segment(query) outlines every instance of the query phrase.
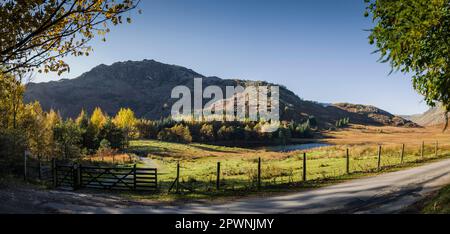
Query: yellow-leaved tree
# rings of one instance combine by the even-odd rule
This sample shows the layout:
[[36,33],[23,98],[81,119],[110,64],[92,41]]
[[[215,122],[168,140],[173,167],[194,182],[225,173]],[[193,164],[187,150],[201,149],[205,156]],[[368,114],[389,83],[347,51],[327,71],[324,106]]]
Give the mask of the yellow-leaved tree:
[[11,0],[0,1],[0,66],[3,73],[27,73],[37,68],[41,72],[47,72],[51,71],[61,73],[69,70],[69,66],[64,62],[63,58],[68,55],[75,56],[89,55],[91,48],[88,43],[96,35],[100,35],[105,41],[105,34],[109,32],[111,25],[117,25],[123,22],[131,22],[130,15],[123,17],[125,13],[137,7],[139,0],[51,0],[43,1],[29,0],[25,1]]
[[106,123],[108,119],[108,115],[104,114],[100,107],[96,107],[98,108],[95,108],[92,114],[90,119],[90,123],[92,124],[95,129],[96,132],[98,132]]
[[131,109],[127,108],[121,108],[113,120],[113,123],[118,127],[124,132],[126,144],[128,145],[130,139],[134,137],[136,134],[136,126],[137,120],[135,116],[135,114]]

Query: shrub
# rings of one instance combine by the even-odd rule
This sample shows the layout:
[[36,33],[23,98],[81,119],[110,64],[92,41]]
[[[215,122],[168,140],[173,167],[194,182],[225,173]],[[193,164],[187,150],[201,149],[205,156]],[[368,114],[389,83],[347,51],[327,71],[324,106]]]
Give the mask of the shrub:
[[26,138],[24,133],[19,130],[10,129],[4,130],[0,130],[0,174],[5,173],[21,173],[22,171],[23,153],[26,147]]
[[136,128],[138,133],[138,137],[140,138],[147,139],[153,139],[157,138],[158,130],[157,123],[149,120],[141,119],[136,122]]
[[220,140],[231,140],[233,136],[235,130],[232,126],[226,127],[228,126],[224,125],[218,130],[217,134],[217,138]]
[[111,144],[108,140],[104,139],[100,142],[100,145],[97,151],[97,155],[103,157],[113,155],[117,152],[111,148]]
[[182,143],[188,143],[192,142],[192,137],[191,135],[188,127],[181,124],[178,124],[171,128],[167,128],[162,131],[158,133],[158,140],[164,141],[168,141]]
[[105,139],[109,141],[112,149],[122,149],[126,146],[126,142],[125,135],[122,130],[115,125],[109,118],[106,123],[101,127],[98,137],[98,139]]
[[54,129],[54,135],[55,141],[60,152],[63,156],[64,159],[78,158],[81,154],[81,132],[77,124],[73,121],[69,119],[67,121],[57,124]]
[[215,139],[213,126],[209,124],[203,124],[200,130],[200,138],[202,141],[206,141],[206,142],[210,141],[214,141]]

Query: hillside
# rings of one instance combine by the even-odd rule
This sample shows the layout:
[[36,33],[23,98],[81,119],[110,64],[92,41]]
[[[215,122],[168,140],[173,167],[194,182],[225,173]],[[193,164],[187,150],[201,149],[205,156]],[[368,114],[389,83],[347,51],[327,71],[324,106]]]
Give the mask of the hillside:
[[[245,85],[249,83],[267,84],[267,82],[239,80],[221,79],[217,77],[206,77],[190,69],[179,66],[165,64],[152,60],[145,60],[137,62],[131,61],[114,63],[112,66],[100,65],[78,77],[74,79],[66,79],[45,83],[29,83],[25,95],[25,102],[39,101],[45,110],[54,109],[59,110],[63,117],[76,117],[83,108],[89,112],[98,106],[111,115],[115,113],[122,107],[128,107],[133,109],[138,117],[143,117],[151,119],[159,119],[170,115],[170,108],[176,100],[170,98],[172,88],[178,85],[185,85],[193,91],[193,78],[204,78],[202,86],[216,85],[223,88],[227,86]],[[299,121],[304,120],[310,116],[315,116],[321,127],[330,127],[339,119],[349,117],[351,123],[373,125],[414,126],[411,122],[378,109],[374,110],[368,109],[363,113],[359,110],[352,110],[340,104],[323,104],[303,100],[285,87],[280,86],[280,114],[282,120],[294,120]],[[209,100],[204,99],[204,104]]]
[[373,120],[374,122],[389,126],[396,126],[415,127],[419,127],[418,124],[405,119],[399,116],[396,116],[390,113],[373,106],[367,105],[356,104],[344,103],[337,103],[333,105],[349,112],[361,115],[365,118]]
[[422,126],[432,126],[441,125],[443,124],[445,120],[444,115],[445,112],[443,108],[439,105],[440,106],[433,107],[431,108],[427,111],[422,114],[413,115],[409,116],[404,116],[404,118],[408,119]]

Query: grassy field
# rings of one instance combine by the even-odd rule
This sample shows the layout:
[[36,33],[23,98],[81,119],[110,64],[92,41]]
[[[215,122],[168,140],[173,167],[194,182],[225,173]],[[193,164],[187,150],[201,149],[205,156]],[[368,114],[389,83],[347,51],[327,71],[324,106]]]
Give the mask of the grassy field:
[[91,165],[97,165],[101,166],[104,165],[108,166],[115,165],[131,165],[139,161],[139,159],[133,155],[124,153],[122,154],[117,154],[97,155],[88,156],[82,159],[84,163],[88,163]]
[[442,189],[433,197],[428,201],[426,202],[422,208],[422,212],[426,214],[450,214],[450,186],[447,186]]
[[[277,191],[295,187],[302,183],[303,160],[303,152],[307,153],[307,177],[309,186],[318,185],[328,181],[352,178],[372,173],[377,174],[378,154],[378,144],[382,144],[382,150],[381,165],[384,171],[394,168],[413,166],[417,163],[444,157],[450,156],[450,143],[448,135],[443,134],[437,129],[406,129],[385,127],[381,128],[361,128],[357,125],[349,129],[332,133],[320,142],[330,143],[335,145],[303,151],[287,152],[275,152],[259,149],[251,149],[232,147],[214,146],[202,144],[180,144],[155,141],[132,141],[130,150],[151,159],[153,165],[158,167],[160,191],[166,193],[176,177],[177,163],[180,163],[180,180],[184,196],[191,197],[205,197],[244,193],[255,190],[257,183],[257,173],[258,157],[262,160],[261,172],[262,184],[265,190],[273,190]],[[221,191],[216,190],[217,161],[221,163]],[[350,157],[350,176],[346,174],[346,149],[349,149]],[[404,141],[406,144],[403,162],[401,166],[401,145]],[[438,139],[439,143],[438,157],[435,154],[435,143]],[[425,142],[424,158],[421,154],[422,138]]]
[[450,129],[443,133],[441,128],[437,127],[417,128],[382,127],[356,125],[352,125],[351,127],[344,130],[332,131],[324,132],[324,141],[328,143],[337,145],[342,144],[364,145],[367,144],[401,144],[412,145],[419,144],[423,141],[429,144],[438,141],[442,144],[450,144]]

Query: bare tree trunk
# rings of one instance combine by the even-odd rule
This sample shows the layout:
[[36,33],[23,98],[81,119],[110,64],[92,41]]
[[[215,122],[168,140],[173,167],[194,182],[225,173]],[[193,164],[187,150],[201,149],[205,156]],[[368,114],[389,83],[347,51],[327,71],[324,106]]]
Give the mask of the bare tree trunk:
[[443,131],[444,133],[447,129],[449,124],[449,112],[447,109],[444,115],[444,127]]
[[13,129],[16,129],[17,127],[17,117],[20,101],[22,97],[21,93],[19,93],[21,88],[22,80],[23,79],[21,75],[19,75],[15,89],[14,89],[12,101],[13,103],[12,108],[13,106]]

